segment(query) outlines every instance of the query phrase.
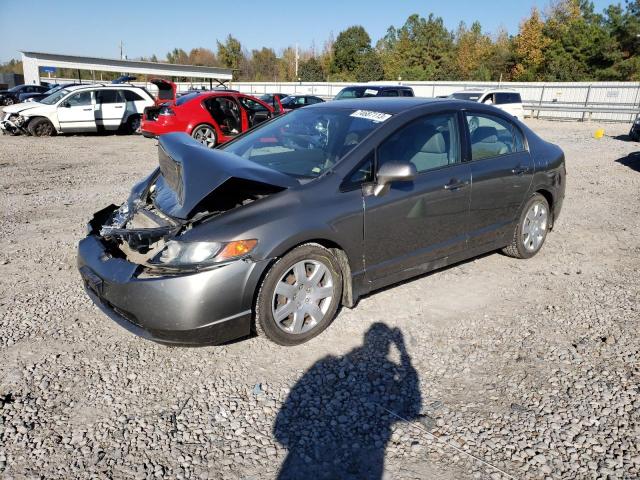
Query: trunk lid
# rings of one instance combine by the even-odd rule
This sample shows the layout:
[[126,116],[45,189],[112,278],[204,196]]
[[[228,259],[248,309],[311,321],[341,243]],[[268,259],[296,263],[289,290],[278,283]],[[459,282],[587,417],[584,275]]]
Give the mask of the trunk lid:
[[159,137],[159,165],[161,173],[155,183],[154,204],[165,214],[175,218],[186,220],[196,213],[196,208],[211,195],[215,195],[214,191],[226,183],[232,181],[250,182],[256,186],[256,193],[260,195],[270,191],[270,193],[299,185],[294,178],[224,151],[208,149],[184,133],[171,133]]
[[176,86],[173,82],[163,79],[157,78],[153,78],[148,81],[158,88],[158,95],[155,102],[157,106],[168,102],[172,103],[175,102],[176,96]]

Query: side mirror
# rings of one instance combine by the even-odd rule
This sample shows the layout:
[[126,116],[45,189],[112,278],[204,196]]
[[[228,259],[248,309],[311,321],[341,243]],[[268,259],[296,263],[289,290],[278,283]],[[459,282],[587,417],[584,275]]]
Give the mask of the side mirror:
[[417,171],[414,164],[407,162],[387,162],[382,165],[378,171],[377,178],[377,182],[374,189],[374,195],[381,196],[385,194],[389,191],[390,187],[393,182],[410,182],[416,177]]
[[64,102],[60,104],[60,107],[65,108],[70,108],[70,104],[68,102]]

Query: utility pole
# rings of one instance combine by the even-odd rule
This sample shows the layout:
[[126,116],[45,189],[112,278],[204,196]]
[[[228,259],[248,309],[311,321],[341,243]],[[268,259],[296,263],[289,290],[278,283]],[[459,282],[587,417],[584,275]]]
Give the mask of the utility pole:
[[120,42],[120,59],[122,60],[124,59],[123,54],[123,47],[124,45],[122,39]]
[[296,79],[298,78],[298,74],[299,58],[299,50],[298,43],[296,43],[295,48],[295,75]]

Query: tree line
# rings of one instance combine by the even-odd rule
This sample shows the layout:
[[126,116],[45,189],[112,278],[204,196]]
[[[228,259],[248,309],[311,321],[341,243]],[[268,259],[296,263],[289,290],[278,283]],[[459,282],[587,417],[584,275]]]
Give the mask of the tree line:
[[[233,69],[234,81],[367,81],[390,80],[557,81],[593,81],[597,80],[640,81],[640,0],[625,0],[624,4],[612,4],[598,14],[590,0],[553,0],[543,11],[533,8],[527,18],[522,19],[517,34],[511,35],[503,30],[491,34],[484,31],[478,21],[468,26],[462,22],[455,31],[447,29],[442,18],[430,14],[425,17],[415,14],[409,16],[403,25],[389,27],[385,35],[374,44],[364,26],[355,25],[326,40],[319,50],[315,46],[299,51],[293,45],[278,53],[272,48],[246,50],[237,38],[230,35],[223,41],[218,41],[215,50],[199,47],[188,51],[176,47],[161,60],[169,63],[227,67]],[[21,62],[13,60],[0,67],[0,71],[21,71]],[[76,72],[63,70],[57,76],[76,77]],[[118,75],[105,73],[100,77],[106,80]],[[141,60],[159,61],[154,55]]]

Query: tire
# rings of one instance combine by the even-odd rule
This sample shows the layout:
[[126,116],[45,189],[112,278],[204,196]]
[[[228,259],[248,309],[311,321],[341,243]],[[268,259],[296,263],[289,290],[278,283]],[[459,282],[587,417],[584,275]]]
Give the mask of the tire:
[[30,121],[27,128],[29,132],[32,136],[36,136],[40,137],[45,136],[53,136],[57,133],[52,123],[48,119],[40,117],[42,118],[36,118]]
[[130,115],[128,119],[127,118],[126,129],[127,133],[132,134],[140,133],[139,132],[141,124],[141,116],[136,114],[133,115]]
[[536,193],[529,198],[524,206],[514,231],[514,235],[511,244],[504,248],[502,252],[511,257],[522,259],[530,258],[537,254],[544,244],[549,228],[552,224],[551,214],[548,202],[542,194]]
[[255,330],[258,335],[263,335],[279,345],[290,346],[301,344],[318,335],[332,323],[340,304],[342,292],[342,274],[338,261],[329,250],[317,244],[309,243],[295,248],[273,264],[265,276],[258,292],[255,309]]
[[192,132],[192,137],[207,148],[214,148],[217,143],[217,138],[216,131],[214,127],[208,124],[202,124],[195,127]]
[[9,106],[14,104],[15,103],[16,103],[14,99],[10,97],[6,97],[3,101],[3,105],[5,106]]
[[632,129],[629,134],[630,139],[633,141],[638,142],[640,139],[640,132],[636,131]]

